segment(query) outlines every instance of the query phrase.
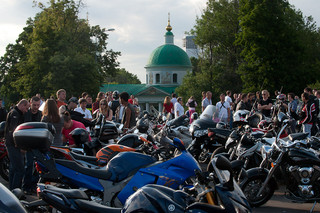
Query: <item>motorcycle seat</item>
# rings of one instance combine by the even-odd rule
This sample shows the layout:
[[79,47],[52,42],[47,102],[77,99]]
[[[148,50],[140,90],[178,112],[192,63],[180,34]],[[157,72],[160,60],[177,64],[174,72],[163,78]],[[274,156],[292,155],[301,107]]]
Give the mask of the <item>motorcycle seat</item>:
[[120,208],[110,207],[103,205],[100,204],[94,201],[92,201],[76,199],[76,200],[73,201],[79,206],[79,208],[84,211],[82,212],[100,213],[107,213],[105,212],[112,213],[119,213],[123,210]]
[[80,173],[93,177],[100,179],[107,180],[109,180],[112,175],[112,173],[106,170],[102,169],[93,169],[85,167],[74,161],[59,159],[55,159],[55,162],[58,164],[73,170]]
[[60,188],[50,185],[46,185],[45,188],[45,190],[49,190],[63,194],[66,198],[75,199],[80,199],[89,200],[89,198],[84,191],[77,189],[66,189]]
[[306,139],[308,135],[308,133],[293,133],[289,135],[289,139],[290,141],[301,140]]
[[76,153],[71,151],[70,154],[73,159],[77,160],[81,160],[89,163],[94,165],[98,165],[97,159],[98,160],[95,156],[87,156],[79,154]]

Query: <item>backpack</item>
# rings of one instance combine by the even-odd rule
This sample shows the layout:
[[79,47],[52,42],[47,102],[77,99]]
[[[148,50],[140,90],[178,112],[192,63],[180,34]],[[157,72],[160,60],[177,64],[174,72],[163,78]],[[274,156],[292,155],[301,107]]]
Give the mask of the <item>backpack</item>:
[[115,115],[117,107],[120,106],[119,100],[115,100],[111,101],[111,106],[110,107],[113,112],[114,116]]

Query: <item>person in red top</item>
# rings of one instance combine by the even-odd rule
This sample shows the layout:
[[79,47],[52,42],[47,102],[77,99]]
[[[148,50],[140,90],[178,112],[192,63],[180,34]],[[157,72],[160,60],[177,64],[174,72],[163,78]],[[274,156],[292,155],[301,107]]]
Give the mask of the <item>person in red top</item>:
[[66,105],[68,104],[65,102],[66,98],[66,91],[63,89],[59,89],[56,93],[57,99],[57,101],[56,99],[58,109],[61,107],[59,106]]
[[130,99],[128,99],[128,102],[133,105],[133,99],[135,98],[133,94],[132,96],[131,94]]
[[[68,134],[73,130],[77,128],[81,128],[86,130],[86,128],[83,123],[76,121],[71,119],[70,113],[67,111],[65,111],[63,116],[64,120],[64,126],[62,130],[62,135],[63,141],[65,144],[68,140],[69,144],[69,147],[76,147],[74,140],[71,135]],[[91,139],[89,135],[89,139],[91,142]]]
[[172,112],[174,107],[172,102],[171,101],[170,97],[168,96],[166,96],[164,100],[163,107],[163,112],[166,116],[167,114]]

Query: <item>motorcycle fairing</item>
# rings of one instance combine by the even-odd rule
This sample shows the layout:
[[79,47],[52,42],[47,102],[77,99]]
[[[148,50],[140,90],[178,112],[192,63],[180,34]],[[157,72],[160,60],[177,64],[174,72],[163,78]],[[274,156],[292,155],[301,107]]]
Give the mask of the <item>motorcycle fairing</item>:
[[[71,186],[75,186],[78,188],[87,188],[92,190],[99,191],[103,192],[104,190],[103,186],[100,184],[99,179],[99,178],[91,176],[91,175],[84,174],[76,170],[67,167],[58,163],[56,163],[56,167],[59,171],[59,172],[63,174],[65,182]],[[100,169],[95,169],[98,170]]]
[[[118,197],[122,204],[124,204],[127,198],[132,194],[138,189],[147,184],[154,184],[167,186],[171,188],[176,189],[185,182],[187,178],[195,175],[194,170],[201,170],[198,164],[189,152],[183,151],[182,154],[177,157],[164,162],[158,164],[154,164],[149,167],[139,169],[139,170],[133,177],[130,181],[119,194]],[[188,161],[188,165],[184,164]]]

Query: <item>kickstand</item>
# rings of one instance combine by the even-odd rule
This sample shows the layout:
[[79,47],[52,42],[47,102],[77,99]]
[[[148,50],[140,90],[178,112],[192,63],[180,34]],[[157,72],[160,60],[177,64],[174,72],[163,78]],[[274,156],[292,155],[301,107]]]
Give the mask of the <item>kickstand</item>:
[[315,201],[310,211],[310,213],[312,213],[317,203],[317,201]]

